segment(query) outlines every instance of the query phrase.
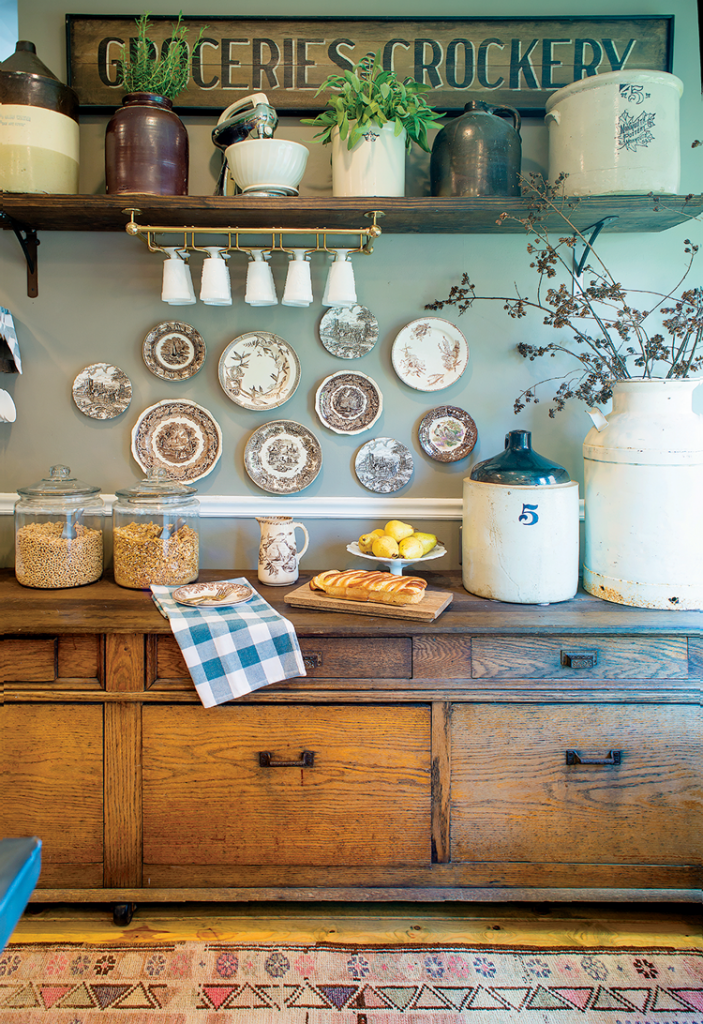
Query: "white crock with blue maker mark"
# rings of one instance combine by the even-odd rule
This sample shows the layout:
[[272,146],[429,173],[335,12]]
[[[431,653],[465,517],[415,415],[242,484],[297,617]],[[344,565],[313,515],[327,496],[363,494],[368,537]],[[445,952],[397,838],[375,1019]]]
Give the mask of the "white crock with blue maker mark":
[[623,68],[618,71],[592,75],[563,87],[547,98],[545,119],[549,134],[549,180],[554,183],[560,173],[568,174],[563,186],[565,194],[573,196],[597,194],[677,194],[680,187],[680,158],[679,107],[684,83],[669,72]]
[[567,470],[533,451],[530,431],[514,430],[507,433],[505,450],[495,457],[477,464],[464,482],[463,501],[462,560],[463,585],[467,591],[478,596],[511,603],[545,604],[569,600],[577,592],[579,568],[579,498],[577,482],[571,480]]

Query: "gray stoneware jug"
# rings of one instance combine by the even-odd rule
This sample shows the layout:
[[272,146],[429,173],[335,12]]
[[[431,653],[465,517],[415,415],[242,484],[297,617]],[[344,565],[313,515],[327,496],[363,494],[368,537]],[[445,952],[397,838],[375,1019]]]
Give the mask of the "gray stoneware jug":
[[[520,115],[515,108],[508,106],[492,106],[480,101],[471,101],[465,105],[464,113],[450,122],[438,132],[431,151],[430,164],[431,195],[445,197],[509,196],[520,194],[519,177],[521,158]],[[512,123],[498,114],[502,111],[510,116]]]

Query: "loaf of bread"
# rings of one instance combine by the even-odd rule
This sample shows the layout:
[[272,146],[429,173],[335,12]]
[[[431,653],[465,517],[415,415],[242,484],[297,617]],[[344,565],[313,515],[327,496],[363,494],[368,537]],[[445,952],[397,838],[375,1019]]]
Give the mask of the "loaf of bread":
[[350,600],[395,605],[417,604],[422,600],[426,586],[426,581],[417,577],[397,575],[389,572],[353,570],[342,571],[328,570],[313,577],[309,585],[311,590],[321,590],[330,596]]

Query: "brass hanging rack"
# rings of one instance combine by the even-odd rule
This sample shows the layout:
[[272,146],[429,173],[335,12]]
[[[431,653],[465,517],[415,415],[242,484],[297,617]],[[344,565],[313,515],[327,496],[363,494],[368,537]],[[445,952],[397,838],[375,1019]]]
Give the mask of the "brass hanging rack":
[[196,235],[215,236],[227,236],[227,244],[222,246],[223,251],[250,252],[250,248],[240,243],[240,237],[258,236],[270,237],[272,245],[263,247],[272,252],[289,252],[291,248],[284,245],[284,236],[315,236],[315,245],[308,249],[309,253],[335,251],[328,243],[328,236],[358,237],[359,247],[348,250],[352,252],[371,254],[375,239],[383,233],[376,220],[383,215],[383,211],[373,210],[366,215],[372,220],[371,226],[358,228],[272,228],[212,227],[145,225],[138,223],[136,218],[142,211],[137,208],[127,208],[123,212],[131,217],[124,228],[129,235],[141,238],[152,252],[163,251],[163,247],[157,243],[156,237],[160,235],[179,235],[183,237],[183,244],[180,248],[187,251],[196,251],[203,247],[196,244]]

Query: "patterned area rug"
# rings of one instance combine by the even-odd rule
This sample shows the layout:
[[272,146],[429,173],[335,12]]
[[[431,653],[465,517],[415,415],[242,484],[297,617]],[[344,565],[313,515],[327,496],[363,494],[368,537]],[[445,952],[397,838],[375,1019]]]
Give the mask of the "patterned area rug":
[[243,944],[208,942],[181,942],[160,945],[98,946],[85,944],[11,945],[0,955],[0,1024],[276,1024],[544,1024],[703,1024],[703,951],[582,949],[511,949],[482,946],[360,946]]

